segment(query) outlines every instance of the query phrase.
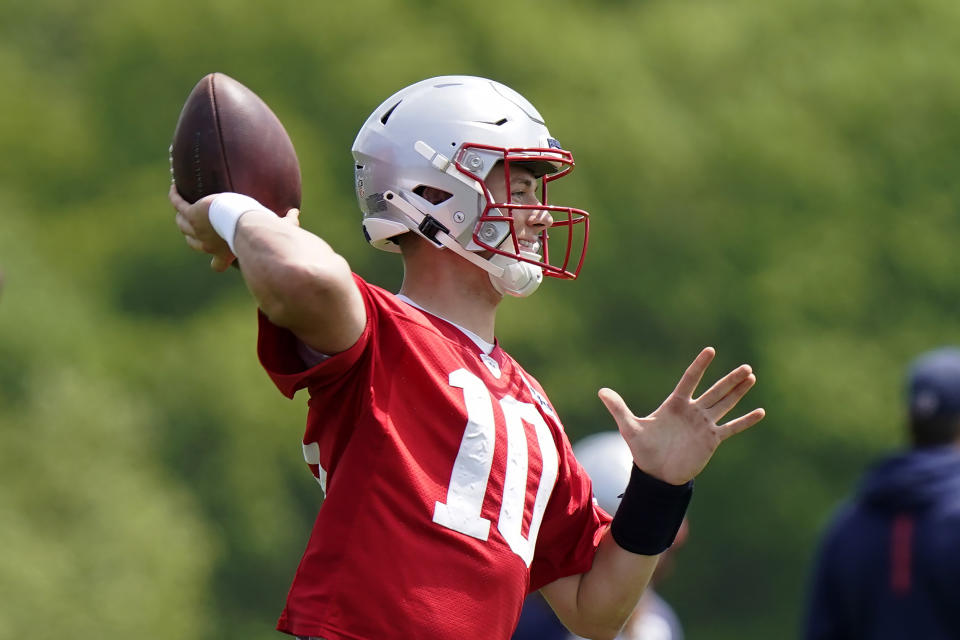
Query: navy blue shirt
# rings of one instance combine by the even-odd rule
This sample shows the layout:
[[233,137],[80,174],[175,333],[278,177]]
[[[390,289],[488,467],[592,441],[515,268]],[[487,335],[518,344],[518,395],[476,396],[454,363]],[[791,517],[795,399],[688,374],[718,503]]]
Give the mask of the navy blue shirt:
[[568,640],[570,636],[569,632],[556,616],[551,608],[537,591],[527,596],[519,619],[517,628],[510,640]]
[[805,629],[805,640],[889,640],[909,638],[960,640],[960,451],[955,446],[914,450],[882,461],[867,473],[856,496],[840,509],[823,538],[811,586]]

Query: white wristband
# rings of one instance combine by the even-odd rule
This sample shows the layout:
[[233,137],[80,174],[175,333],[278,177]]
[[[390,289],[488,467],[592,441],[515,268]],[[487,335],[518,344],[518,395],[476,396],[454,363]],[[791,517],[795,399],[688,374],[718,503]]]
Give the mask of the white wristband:
[[226,192],[218,195],[213,199],[209,207],[208,217],[211,225],[220,237],[224,239],[232,252],[236,255],[234,244],[237,222],[244,213],[257,210],[269,212],[269,210],[252,197],[236,193]]

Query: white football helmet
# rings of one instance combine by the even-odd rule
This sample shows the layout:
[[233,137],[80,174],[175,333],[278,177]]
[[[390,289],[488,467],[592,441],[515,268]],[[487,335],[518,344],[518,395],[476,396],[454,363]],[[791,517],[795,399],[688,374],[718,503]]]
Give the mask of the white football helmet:
[[[355,187],[363,218],[364,234],[373,246],[390,251],[400,251],[393,238],[410,230],[484,268],[499,291],[517,296],[530,295],[540,283],[543,275],[567,279],[576,279],[584,259],[588,237],[588,214],[583,210],[547,204],[547,184],[569,173],[574,165],[572,154],[551,137],[538,111],[518,93],[498,82],[473,76],[442,76],[421,81],[397,92],[373,111],[359,132],[352,149],[355,165]],[[566,237],[566,244],[552,262],[545,230],[541,235],[538,253],[521,248],[514,225],[514,211],[545,210],[555,219],[549,230]],[[540,181],[540,204],[510,203],[510,165],[527,167]],[[507,202],[496,202],[484,179],[499,162],[504,162]],[[423,196],[427,187],[451,195],[437,203]]]
[[628,484],[634,463],[633,458],[628,446],[618,431],[604,431],[587,436],[574,444],[573,449],[575,456],[592,481],[594,497],[601,508],[611,515],[615,513],[620,503],[620,497]]

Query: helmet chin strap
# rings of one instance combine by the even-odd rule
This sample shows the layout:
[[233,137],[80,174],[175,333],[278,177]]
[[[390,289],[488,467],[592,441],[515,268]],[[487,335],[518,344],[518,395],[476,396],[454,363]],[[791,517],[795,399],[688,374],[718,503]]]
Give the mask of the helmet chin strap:
[[[505,268],[494,264],[473,252],[465,250],[447,231],[438,228],[430,239],[433,243],[447,248],[472,263],[488,272],[493,277],[502,277]],[[393,191],[386,191],[383,195],[385,204],[398,210],[413,223],[413,228],[419,228],[427,216],[420,211],[413,205],[405,200]]]
[[[517,297],[527,297],[537,290],[543,279],[542,269],[540,266],[518,260],[516,258],[496,253],[489,261],[495,265],[503,268],[503,275],[498,277],[491,273],[489,277],[496,290],[502,294],[507,294]],[[525,258],[532,259],[540,259],[539,255],[535,253],[521,250],[520,255]]]
[[[540,266],[521,261],[511,256],[496,254],[488,260],[475,253],[467,250],[445,231],[438,229],[433,239],[435,243],[447,248],[487,272],[494,287],[499,293],[519,297],[528,297],[539,287],[543,277]],[[388,191],[383,194],[385,203],[397,209],[418,227],[426,216],[414,206],[392,191]],[[539,260],[539,254],[521,250],[520,255],[525,258]]]

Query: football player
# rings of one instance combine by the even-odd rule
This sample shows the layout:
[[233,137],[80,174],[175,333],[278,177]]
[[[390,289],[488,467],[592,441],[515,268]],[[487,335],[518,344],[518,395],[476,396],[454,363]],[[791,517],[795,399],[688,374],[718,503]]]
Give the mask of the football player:
[[[236,257],[259,307],[258,357],[278,389],[290,398],[301,388],[310,394],[303,454],[326,494],[277,628],[286,633],[329,640],[400,638],[510,638],[527,591],[539,590],[571,631],[588,638],[613,638],[635,607],[662,553],[673,542],[691,495],[693,481],[721,441],[761,420],[761,408],[722,424],[722,419],[756,381],[749,365],[737,367],[696,398],[694,392],[715,352],[707,347],[696,357],[663,405],[647,417],[637,417],[610,388],[598,392],[631,450],[635,465],[627,491],[613,520],[592,501],[590,480],[575,459],[561,422],[541,385],[499,346],[495,338],[495,313],[504,296],[529,297],[546,277],[573,280],[583,263],[590,219],[585,211],[548,202],[547,186],[571,172],[574,157],[551,136],[540,113],[522,95],[495,81],[475,77],[451,76],[423,80],[394,94],[374,110],[360,130],[353,147],[355,182],[365,236],[374,247],[402,254],[404,280],[396,295],[363,280],[326,241],[298,227],[296,210],[281,218],[248,197],[230,193],[209,196],[189,205],[170,188],[179,227],[191,247],[214,255],[213,268],[223,271]],[[543,332],[534,318],[530,336]]]

